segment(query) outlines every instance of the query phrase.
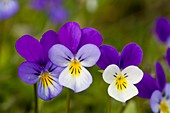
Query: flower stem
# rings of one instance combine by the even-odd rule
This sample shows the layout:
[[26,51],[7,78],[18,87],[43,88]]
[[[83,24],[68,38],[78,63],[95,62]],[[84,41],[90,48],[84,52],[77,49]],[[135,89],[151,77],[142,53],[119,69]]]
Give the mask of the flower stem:
[[67,98],[66,109],[66,113],[70,113],[70,89],[68,89],[67,92]]
[[127,103],[128,102],[124,103],[123,102],[122,108],[121,108],[119,113],[123,113],[126,107]]
[[38,113],[38,104],[37,91],[37,84],[34,84],[34,99],[35,105],[34,112],[37,113]]
[[111,113],[111,107],[112,101],[111,103],[112,98],[108,96],[108,104],[107,109],[107,113]]

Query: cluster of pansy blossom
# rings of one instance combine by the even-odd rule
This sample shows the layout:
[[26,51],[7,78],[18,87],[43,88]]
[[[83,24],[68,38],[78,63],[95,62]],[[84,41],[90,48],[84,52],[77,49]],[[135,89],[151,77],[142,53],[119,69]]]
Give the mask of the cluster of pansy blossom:
[[108,90],[108,94],[115,99],[121,102],[125,102],[138,94],[138,90],[135,86],[134,84],[136,84],[142,80],[143,74],[142,70],[141,70],[137,67],[140,63],[142,60],[143,55],[142,50],[138,45],[134,43],[129,43],[131,44],[126,45],[120,55],[119,53],[114,47],[107,45],[103,45],[100,47],[101,55],[99,60],[97,64],[100,68],[104,70],[103,74],[103,78],[106,83],[110,84]]
[[[21,64],[18,69],[18,73],[20,78],[26,83],[30,84],[34,84],[38,83],[38,90],[37,92],[39,97],[44,100],[49,100],[57,96],[62,91],[63,87],[68,88],[72,90],[76,93],[86,90],[92,83],[92,76],[88,70],[84,67],[91,67],[97,64],[103,71],[102,77],[106,83],[110,84],[108,88],[108,94],[115,99],[123,103],[137,95],[142,98],[146,98],[150,99],[150,105],[153,112],[156,113],[160,112],[165,113],[170,113],[170,84],[166,83],[166,79],[165,74],[161,65],[158,61],[156,64],[156,71],[157,79],[155,79],[150,75],[145,73],[137,66],[141,63],[143,55],[142,49],[135,43],[130,43],[126,45],[120,54],[114,47],[107,45],[101,45],[103,40],[101,35],[98,31],[93,28],[80,28],[79,24],[75,22],[68,22],[62,26],[57,33],[54,31],[50,30],[44,33],[40,41],[40,42],[36,39],[29,35],[25,35],[18,39],[16,43],[16,50],[26,61]],[[166,57],[169,65],[170,65],[170,48],[168,48]]]
[[43,34],[42,38],[41,38],[40,42],[31,36],[29,35],[25,35],[18,39],[16,43],[16,49],[19,54],[27,60],[19,66],[18,71],[19,77],[26,83],[30,84],[34,84],[38,82],[38,95],[41,99],[45,100],[49,100],[53,98],[59,94],[62,90],[64,86],[71,89],[75,92],[80,92],[86,89],[91,85],[92,81],[92,77],[90,73],[83,67],[90,67],[96,64],[100,56],[100,51],[98,47],[102,42],[102,37],[98,31],[92,28],[86,28],[80,29],[80,27],[77,23],[73,22],[68,22],[59,29],[58,35],[55,31],[50,30]]
[[0,0],[0,20],[8,19],[9,18],[15,14],[18,10],[19,9],[19,5],[17,0]]
[[62,23],[66,21],[68,17],[68,12],[63,6],[63,0],[32,0],[31,2],[31,6],[35,9],[39,10],[44,11],[53,23],[58,24]]

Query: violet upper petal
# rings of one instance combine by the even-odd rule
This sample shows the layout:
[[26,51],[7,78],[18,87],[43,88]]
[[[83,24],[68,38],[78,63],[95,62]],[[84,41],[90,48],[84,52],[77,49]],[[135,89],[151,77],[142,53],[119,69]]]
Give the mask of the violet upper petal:
[[57,33],[52,30],[48,30],[50,31],[45,32],[42,37],[40,41],[41,45],[42,45],[44,53],[45,61],[47,63],[49,59],[48,56],[48,52],[49,50],[53,45],[58,43],[59,42],[58,39]]
[[166,83],[165,88],[165,95],[167,99],[170,99],[170,83]]
[[101,55],[97,63],[97,64],[99,67],[100,68],[104,70],[105,68],[111,64],[116,64],[117,66],[119,55],[118,51],[113,47],[109,45],[103,45],[100,47]]
[[101,34],[95,29],[91,28],[84,28],[81,30],[82,34],[79,46],[80,49],[83,45],[88,44],[93,44],[99,47],[102,43],[103,39]]
[[79,43],[80,42],[81,34],[80,26],[75,22],[69,22],[65,24],[60,28],[60,29],[58,33],[58,36],[60,43],[70,49],[70,51],[74,54],[76,54]]
[[170,35],[170,25],[167,19],[163,17],[161,17],[157,19],[156,22],[155,31],[158,36],[159,40],[165,43]]
[[19,39],[16,41],[16,45],[15,46],[18,53],[28,61],[30,62],[39,63],[39,64],[43,62],[44,58],[43,54],[43,50],[42,46],[39,42],[39,41],[34,38],[33,37],[28,35],[25,35],[23,36]]
[[168,48],[166,54],[166,59],[168,63],[169,67],[170,65],[170,48]]
[[144,74],[143,78],[142,79],[139,83],[135,85],[138,89],[139,93],[138,96],[142,98],[148,98],[149,99],[154,91],[159,89],[159,88],[155,79],[148,74]]
[[28,84],[35,84],[39,79],[39,75],[41,74],[42,68],[38,65],[34,63],[24,62],[19,66],[18,70],[18,74],[22,81],[23,81]]
[[156,65],[156,70],[157,80],[159,87],[160,91],[163,91],[164,88],[166,83],[166,77],[163,69],[160,63],[158,62],[157,61],[155,67]]
[[134,43],[130,43],[126,45],[123,49],[121,54],[119,64],[120,62],[119,67],[123,69],[130,65],[133,65],[138,66],[142,60],[143,54],[142,50],[139,45],[138,45]]

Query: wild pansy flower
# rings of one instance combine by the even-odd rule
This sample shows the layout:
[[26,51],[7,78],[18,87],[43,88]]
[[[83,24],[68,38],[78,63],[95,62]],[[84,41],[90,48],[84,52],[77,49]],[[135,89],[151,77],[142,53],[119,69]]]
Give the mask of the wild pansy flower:
[[38,90],[37,92],[39,97],[44,100],[49,100],[53,98],[59,94],[62,90],[63,88],[58,82],[58,77],[60,73],[63,69],[62,68],[57,66],[52,63],[51,62],[48,57],[48,51],[51,46],[57,43],[58,43],[57,35],[54,31],[50,30],[46,32],[45,32],[42,37],[40,41],[40,42],[31,36],[29,35],[25,35],[18,39],[16,43],[16,49],[19,54],[24,58],[27,60],[21,64],[20,65],[18,69],[18,72],[19,76],[25,83],[30,84],[34,84],[38,82]]
[[122,51],[120,55],[119,54],[117,50],[113,47],[108,45],[104,45],[100,47],[101,55],[99,60],[98,63],[97,63],[100,68],[104,70],[103,74],[103,78],[106,83],[110,84],[109,88],[108,89],[108,94],[115,99],[121,102],[125,102],[138,94],[138,90],[134,85],[141,81],[143,74],[142,70],[141,70],[137,67],[140,63],[142,61],[142,57],[143,55],[142,50],[138,45],[134,43],[129,43],[131,44],[126,45]]
[[163,92],[162,92],[158,90],[154,91],[152,95],[150,100],[150,104],[151,108],[154,113],[170,113],[170,85],[168,82],[165,86],[165,88]]
[[67,20],[68,16],[68,12],[67,11],[63,6],[63,0],[32,0],[32,4],[31,2],[33,8],[38,10],[42,10],[42,11],[46,12],[52,22],[58,24],[62,23]]
[[73,22],[68,22],[61,27],[58,33],[58,37],[60,44],[57,44],[53,46],[52,47],[49,51],[49,58],[52,62],[58,66],[63,67],[64,69],[61,73],[59,77],[59,83],[64,86],[68,88],[73,90],[75,93],[80,92],[86,89],[91,85],[92,81],[92,77],[88,70],[84,67],[90,67],[96,64],[101,54],[99,49],[98,46],[100,46],[102,42],[102,37],[98,31],[92,28],[85,28],[81,29],[79,25],[77,23]]
[[18,1],[16,0],[0,0],[0,20],[3,20],[9,18],[15,14],[18,10],[19,8]]
[[156,71],[156,79],[155,79],[150,75],[145,73],[142,80],[137,84],[136,85],[139,91],[139,92],[138,96],[142,98],[149,98],[147,99],[151,98],[152,93],[156,90],[158,90],[162,92],[165,86],[166,82],[166,77],[163,69],[160,63],[158,62],[157,61],[155,65]]
[[160,41],[168,46],[170,46],[170,25],[169,20],[163,17],[159,17],[156,21],[155,28],[155,32],[159,40]]

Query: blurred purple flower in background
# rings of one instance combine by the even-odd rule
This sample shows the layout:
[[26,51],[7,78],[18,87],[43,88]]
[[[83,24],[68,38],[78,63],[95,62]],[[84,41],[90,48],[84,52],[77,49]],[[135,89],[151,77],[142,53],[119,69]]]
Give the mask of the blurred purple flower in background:
[[58,24],[62,23],[66,21],[68,17],[68,12],[63,6],[63,0],[32,0],[31,5],[34,9],[40,10],[46,12],[50,19],[53,23]]
[[9,18],[15,14],[18,10],[19,9],[19,5],[17,0],[0,0],[0,20],[3,20]]
[[155,27],[155,32],[157,36],[157,37],[159,40],[160,41],[168,46],[170,46],[170,25],[169,20],[164,17],[160,17],[156,20]]
[[64,86],[68,88],[73,90],[76,93],[83,91],[88,88],[91,84],[93,80],[91,75],[87,69],[84,67],[91,67],[96,64],[100,56],[100,51],[98,47],[101,45],[102,41],[102,37],[98,31],[92,28],[85,28],[81,29],[79,25],[75,22],[68,22],[61,27],[58,33],[58,37],[60,44],[57,44],[53,46],[52,47],[49,51],[49,58],[55,65],[63,67],[64,69],[61,73],[59,77],[59,83]]
[[40,42],[31,36],[29,35],[25,35],[18,39],[16,43],[16,49],[19,54],[24,58],[27,60],[21,64],[18,69],[18,72],[19,76],[25,83],[30,84],[34,84],[38,82],[38,92],[37,92],[39,97],[44,100],[49,100],[53,98],[59,94],[62,91],[63,87],[58,82],[58,77],[63,68],[57,66],[50,62],[49,58],[48,57],[48,51],[52,45],[58,43],[57,35],[54,31],[50,30],[43,34],[43,35],[40,41]]
[[103,78],[106,83],[110,84],[108,90],[109,95],[115,99],[122,102],[125,102],[138,94],[138,90],[134,85],[141,81],[141,80],[143,77],[143,72],[137,66],[141,63],[143,55],[142,49],[138,45],[134,43],[129,43],[131,44],[127,44],[123,49],[120,55],[119,54],[117,50],[113,47],[108,45],[104,45],[100,47],[101,55],[99,60],[97,64],[100,68],[104,70],[103,74]]

